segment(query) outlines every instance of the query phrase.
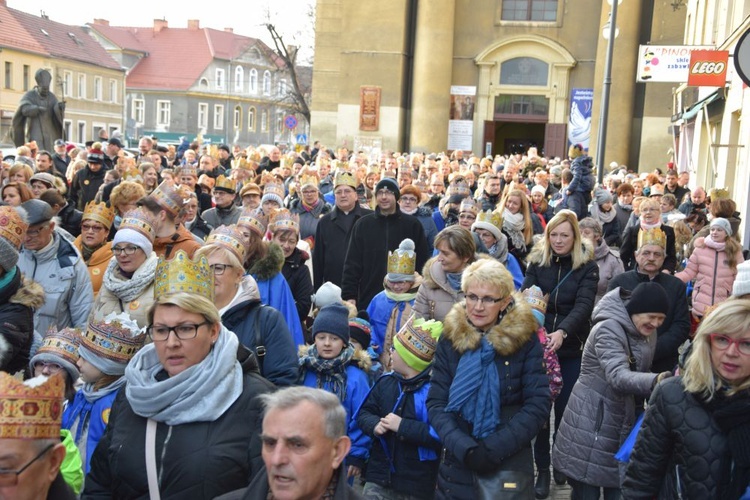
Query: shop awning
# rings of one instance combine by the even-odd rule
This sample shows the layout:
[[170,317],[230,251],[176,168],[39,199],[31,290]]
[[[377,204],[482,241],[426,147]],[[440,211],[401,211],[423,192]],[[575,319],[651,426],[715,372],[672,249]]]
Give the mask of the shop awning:
[[715,102],[720,101],[722,106],[725,99],[723,87],[716,90],[717,91],[695,103],[681,113],[674,115],[672,121],[675,122],[681,120],[689,121],[695,118],[695,117],[703,108],[708,106]]

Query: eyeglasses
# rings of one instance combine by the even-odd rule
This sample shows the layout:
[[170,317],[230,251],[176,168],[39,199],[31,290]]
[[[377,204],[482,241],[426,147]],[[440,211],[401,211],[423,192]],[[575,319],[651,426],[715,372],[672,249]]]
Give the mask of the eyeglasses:
[[467,220],[465,219],[471,220],[475,220],[476,218],[477,217],[471,214],[459,214],[459,219],[462,219]]
[[17,485],[18,481],[18,476],[49,451],[56,445],[54,444],[50,444],[42,451],[30,461],[21,468],[17,470],[0,470],[0,487],[12,487]]
[[732,344],[735,344],[740,354],[750,356],[750,339],[744,339],[736,340],[726,335],[717,333],[709,334],[712,348],[722,351],[728,350]]
[[351,194],[355,194],[357,192],[352,188],[346,188],[344,189],[338,189],[334,191],[334,195],[339,197]]
[[47,229],[48,225],[44,225],[38,229],[32,230],[27,230],[26,232],[26,236],[34,238],[40,235],[43,230]]
[[127,246],[125,247],[113,247],[112,251],[115,256],[119,256],[123,254],[127,256],[129,256],[133,255],[136,251],[140,249],[139,247],[135,246]]
[[172,327],[161,325],[156,326],[152,325],[147,328],[147,335],[155,342],[166,341],[169,337],[170,333],[174,332],[178,339],[183,340],[187,340],[195,338],[200,327],[209,324],[209,322],[204,322],[197,324],[183,324]]
[[659,212],[660,210],[656,208],[641,208],[640,211],[641,213],[652,212]]
[[60,371],[64,368],[60,364],[42,361],[36,361],[33,366],[34,366],[35,370],[42,370],[46,367],[50,372],[55,373]]
[[99,232],[105,229],[104,228],[103,226],[90,225],[88,224],[83,224],[80,229],[84,232],[89,232],[87,231],[95,232]]
[[376,195],[379,196],[394,196],[395,198],[395,194],[394,193],[387,189],[384,188],[377,191]]
[[487,296],[483,297],[480,297],[474,294],[467,294],[465,297],[467,302],[471,302],[476,304],[480,302],[486,306],[490,306],[500,302],[504,299],[500,298],[495,298]]
[[408,196],[403,196],[399,199],[402,201],[406,203],[415,203],[418,201],[416,197]]
[[213,272],[215,276],[219,276],[223,275],[226,269],[234,267],[234,266],[227,264],[213,264],[209,266],[210,268]]

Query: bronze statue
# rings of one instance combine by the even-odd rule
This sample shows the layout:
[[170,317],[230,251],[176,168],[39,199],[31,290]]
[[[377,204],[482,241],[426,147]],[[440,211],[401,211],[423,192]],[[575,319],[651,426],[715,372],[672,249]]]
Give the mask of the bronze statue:
[[20,146],[33,140],[37,142],[40,150],[54,151],[54,140],[63,139],[63,119],[65,107],[65,102],[59,102],[54,94],[50,92],[51,74],[45,69],[40,69],[35,73],[36,87],[24,94],[20,101],[19,106],[12,120],[12,137],[16,146]]

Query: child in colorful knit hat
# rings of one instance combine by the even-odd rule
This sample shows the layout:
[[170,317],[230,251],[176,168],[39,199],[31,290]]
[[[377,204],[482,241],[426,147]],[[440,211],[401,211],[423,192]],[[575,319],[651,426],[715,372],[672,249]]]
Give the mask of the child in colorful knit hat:
[[77,363],[84,385],[76,394],[72,404],[67,407],[63,415],[62,427],[71,431],[85,464],[85,472],[89,473],[91,457],[107,426],[111,407],[119,390],[125,383],[124,373],[128,362],[144,344],[145,336],[138,324],[125,313],[113,314],[107,316],[101,321],[90,321],[86,331],[81,335],[79,350],[80,357]]
[[378,354],[371,344],[372,329],[368,313],[364,310],[358,312],[356,317],[349,319],[350,342],[356,351],[362,351],[372,362],[371,366],[367,372],[370,386],[374,384],[383,373],[385,367],[380,363]]
[[539,287],[534,285],[522,292],[526,302],[530,305],[538,326],[537,334],[540,342],[544,350],[544,358],[546,369],[550,384],[550,390],[553,402],[561,392],[563,384],[560,365],[558,357],[556,353],[551,347],[548,342],[547,332],[544,326],[548,299]]
[[395,336],[390,351],[393,371],[382,376],[372,389],[358,412],[357,421],[360,429],[373,439],[363,492],[366,497],[383,498],[430,498],[435,488],[439,463],[439,455],[442,445],[435,431],[429,423],[426,401],[430,385],[431,364],[443,326],[438,320],[416,319],[412,317]]

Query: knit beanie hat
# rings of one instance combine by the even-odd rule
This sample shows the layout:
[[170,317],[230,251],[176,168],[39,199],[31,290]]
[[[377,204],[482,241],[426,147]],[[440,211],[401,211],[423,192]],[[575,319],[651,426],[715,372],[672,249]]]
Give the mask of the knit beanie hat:
[[629,315],[644,313],[657,313],[668,314],[669,308],[669,300],[666,292],[662,286],[654,282],[645,282],[638,285],[633,291],[630,298],[625,307]]
[[25,221],[25,211],[21,208],[16,208],[9,206],[0,206],[0,266],[6,271],[12,270],[16,265],[19,258],[19,250],[23,241],[28,225]]
[[311,297],[314,306],[320,309],[330,304],[343,302],[341,294],[342,292],[341,288],[331,282],[325,282]]
[[750,294],[750,259],[737,266],[737,274],[734,281],[732,295],[738,297]]
[[398,184],[395,179],[389,178],[383,178],[376,186],[376,193],[382,189],[385,189],[393,193],[397,201],[400,197],[400,190]]
[[531,307],[533,315],[537,321],[538,326],[543,326],[545,322],[545,318],[548,301],[548,297],[544,295],[541,289],[538,286],[534,285],[529,288],[525,289],[522,293],[525,300]]
[[727,237],[732,237],[733,233],[731,226],[728,220],[724,218],[718,217],[711,220],[710,227],[718,226],[726,232]]
[[535,185],[531,190],[531,194],[537,193],[537,192],[544,196],[546,195],[546,188],[540,185]]
[[371,325],[369,322],[369,315],[365,310],[357,312],[357,317],[349,319],[349,332],[352,341],[357,341],[364,351],[370,346],[371,340]]
[[597,188],[594,193],[594,195],[596,202],[599,206],[612,201],[612,197],[608,190],[600,188]]
[[116,232],[112,242],[113,249],[118,243],[130,243],[142,249],[147,256],[151,255],[153,248],[153,243],[143,234],[132,229],[126,228],[121,228]]
[[313,323],[312,330],[313,339],[319,333],[325,333],[337,336],[343,340],[346,345],[350,342],[349,321],[349,311],[346,306],[340,303],[334,303],[324,307],[320,310]]
[[417,371],[422,372],[429,367],[432,361],[437,345],[438,340],[443,330],[443,326],[442,322],[435,320],[426,321],[422,318],[416,319],[412,316],[409,320],[394,337],[393,342],[393,346],[396,351],[408,366]]
[[73,328],[65,328],[59,331],[51,328],[44,337],[40,346],[37,350],[35,356],[31,358],[29,366],[33,374],[34,370],[34,364],[37,362],[55,363],[63,367],[70,376],[74,384],[78,379],[80,374],[77,364],[79,357],[79,344],[81,332],[77,329]]

